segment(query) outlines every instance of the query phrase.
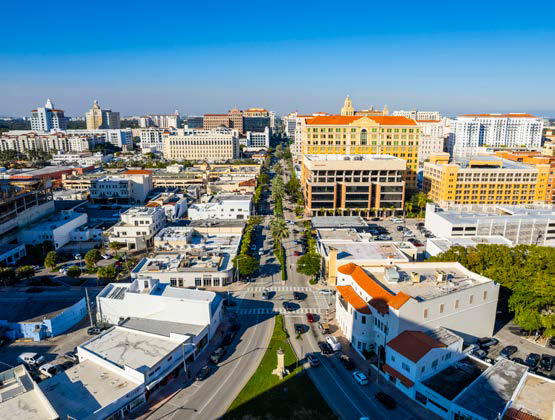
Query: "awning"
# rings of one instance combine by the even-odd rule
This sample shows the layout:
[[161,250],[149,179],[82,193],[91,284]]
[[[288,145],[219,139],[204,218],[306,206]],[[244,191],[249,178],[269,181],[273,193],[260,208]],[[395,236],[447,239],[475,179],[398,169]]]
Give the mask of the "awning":
[[405,376],[390,366],[386,364],[382,364],[382,370],[387,373],[396,378],[404,384],[402,385],[404,385],[409,388],[413,386],[414,382],[409,379]]

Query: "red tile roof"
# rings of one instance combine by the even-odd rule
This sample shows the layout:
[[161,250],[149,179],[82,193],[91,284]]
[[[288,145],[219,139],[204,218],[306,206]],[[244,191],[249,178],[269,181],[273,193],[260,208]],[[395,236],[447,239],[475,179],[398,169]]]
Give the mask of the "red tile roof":
[[416,125],[415,120],[400,116],[353,116],[331,115],[325,115],[323,116],[317,116],[306,121],[306,125],[348,125],[362,118],[367,118],[372,120],[381,125],[397,125],[401,126],[406,125]]
[[513,407],[510,407],[505,413],[503,417],[503,420],[542,420],[542,419],[526,412],[521,409],[517,409]]
[[159,203],[155,202],[149,202],[144,206],[147,207],[153,208],[155,207],[159,207],[160,205]]
[[367,293],[373,298],[369,303],[381,313],[384,314],[388,312],[390,307],[398,309],[406,303],[411,297],[404,292],[400,292],[396,295],[391,293],[385,289],[368,275],[361,267],[353,263],[349,263],[338,268],[338,271],[343,274],[350,275],[357,284]]
[[153,171],[145,170],[128,170],[122,173],[125,175],[145,175],[153,173],[151,172]]
[[412,331],[406,330],[386,344],[395,351],[413,362],[417,362],[431,350],[434,348],[445,348],[446,345],[434,339],[428,335],[420,331]]
[[253,178],[248,180],[239,182],[239,186],[256,186],[256,182],[257,182],[255,178]]
[[356,292],[351,286],[337,286],[337,290],[340,294],[356,311],[361,313],[370,315],[371,313],[370,309],[367,304]]
[[406,387],[411,388],[414,384],[415,383],[399,372],[397,370],[386,364],[382,364],[382,370],[387,373],[396,378],[403,383]]

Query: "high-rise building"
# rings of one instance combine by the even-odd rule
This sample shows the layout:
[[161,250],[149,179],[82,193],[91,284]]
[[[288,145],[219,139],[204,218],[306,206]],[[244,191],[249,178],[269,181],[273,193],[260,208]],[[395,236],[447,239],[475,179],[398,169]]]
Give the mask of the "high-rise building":
[[119,112],[114,112],[109,109],[101,109],[99,105],[97,100],[95,100],[92,107],[86,114],[86,122],[88,130],[105,129],[119,129],[121,126],[120,120],[120,116]]
[[232,109],[226,114],[205,114],[203,118],[203,128],[206,130],[210,130],[221,127],[225,127],[237,130],[239,134],[244,134],[243,119],[243,112],[237,109]]
[[270,144],[270,131],[269,127],[266,127],[263,132],[248,131],[246,134],[246,146],[249,147],[265,148],[269,148]]
[[236,159],[239,155],[239,138],[238,131],[223,127],[210,130],[201,130],[179,129],[172,132],[167,131],[163,133],[163,155],[165,159],[176,160],[192,160],[223,161],[231,159]]
[[312,155],[306,154],[303,156],[301,185],[305,198],[305,212],[309,215],[326,214],[330,212],[347,215],[363,213],[368,215],[372,209],[382,209],[390,214],[402,211],[404,204],[405,185],[404,176],[407,164],[404,160],[387,155],[350,155],[346,154],[334,155],[330,154]]
[[341,115],[344,116],[387,116],[389,112],[387,106],[388,105],[384,106],[383,111],[374,108],[372,104],[369,109],[365,110],[355,110],[353,106],[352,101],[349,96],[347,96],[341,109]]
[[543,123],[542,119],[528,114],[510,113],[512,114],[469,114],[461,115],[454,121],[454,131],[452,147],[449,151],[457,161],[464,160],[476,154],[479,147],[494,147],[537,149],[541,148]]
[[418,121],[423,120],[440,120],[442,117],[438,111],[426,111],[412,110],[408,111],[402,110],[394,111],[393,116],[401,116]]
[[180,128],[180,116],[178,111],[176,110],[174,114],[150,114],[139,118],[139,126],[142,128],[154,127],[167,129],[172,128]]
[[325,115],[307,119],[302,134],[303,154],[351,154],[364,155],[371,154],[375,155],[386,154],[406,160],[407,168],[405,179],[408,190],[415,190],[417,185],[418,151],[420,136],[420,129],[415,121],[404,117],[384,116],[353,116]]
[[165,130],[160,128],[151,127],[149,128],[145,128],[140,130],[140,146],[142,153],[147,153],[159,151],[162,151],[163,145],[163,134]]
[[449,137],[450,124],[448,119],[444,119],[440,120],[416,120],[417,125],[420,127],[420,139],[418,155],[419,162],[421,163],[427,160],[431,154],[440,153],[444,151],[445,140]]
[[67,121],[63,110],[56,109],[50,99],[48,99],[44,107],[40,107],[36,109],[32,110],[31,123],[31,127],[33,131],[42,132],[48,132],[52,130],[65,130],[67,127]]
[[501,204],[512,205],[544,203],[548,202],[552,198],[548,194],[548,182],[550,178],[550,164],[544,164],[531,165],[493,156],[473,156],[465,166],[449,163],[449,155],[445,153],[430,156],[430,162],[424,163],[423,185],[424,191],[428,193],[429,198],[442,207],[447,207],[451,205],[497,205]]

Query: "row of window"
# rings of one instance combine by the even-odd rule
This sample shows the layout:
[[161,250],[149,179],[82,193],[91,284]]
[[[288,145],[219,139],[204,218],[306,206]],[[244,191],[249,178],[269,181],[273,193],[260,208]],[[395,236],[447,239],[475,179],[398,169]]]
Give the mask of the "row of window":
[[[445,310],[445,304],[441,303],[438,308],[438,312],[439,314],[443,314]],[[461,300],[457,299],[454,301],[453,308],[456,310],[460,308],[460,301]],[[471,294],[468,299],[468,304],[470,305],[474,304],[474,294]],[[430,310],[432,309],[426,308],[424,311],[423,315],[425,319],[428,318]],[[482,301],[488,300],[487,299],[487,292],[485,289],[482,294]]]

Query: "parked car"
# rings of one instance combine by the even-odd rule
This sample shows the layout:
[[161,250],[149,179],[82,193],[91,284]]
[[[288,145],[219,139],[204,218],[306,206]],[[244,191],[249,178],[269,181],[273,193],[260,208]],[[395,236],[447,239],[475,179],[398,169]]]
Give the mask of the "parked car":
[[486,359],[487,353],[485,350],[478,348],[475,351],[474,349],[473,355],[478,358],[482,360]]
[[550,337],[547,344],[549,348],[551,348],[555,349],[555,335],[554,337]]
[[82,255],[80,254],[75,254],[74,257],[75,260],[80,260],[82,259]]
[[477,339],[477,343],[480,348],[488,348],[492,346],[496,345],[500,342],[496,338],[484,337]]
[[530,367],[532,369],[536,368],[536,367],[540,361],[541,357],[539,354],[533,353],[531,353],[527,356],[526,361],[526,365]]
[[541,368],[547,372],[550,373],[553,368],[554,361],[554,357],[550,355],[544,354],[543,354],[541,358],[540,365]]
[[294,251],[294,255],[296,256],[300,256],[301,255],[299,251]]
[[74,366],[74,363],[72,361],[66,360],[66,361],[60,364],[59,367],[64,371]]
[[91,327],[87,329],[87,334],[90,335],[97,335],[101,333],[102,331],[102,329],[98,327]]
[[39,368],[39,372],[45,376],[49,378],[50,378],[56,375],[59,371],[57,367],[50,363],[46,363]]
[[382,220],[378,217],[374,217],[370,219],[372,221],[377,222],[375,221],[379,221]]
[[521,358],[518,357],[511,359],[513,362],[518,363],[524,365],[526,364],[524,360]]
[[302,324],[295,324],[295,330],[296,334],[303,334],[304,330],[304,325]]
[[391,220],[391,222],[396,223],[403,223],[404,221],[404,219],[402,218],[393,217],[389,220]]
[[345,354],[341,355],[340,360],[341,362],[348,371],[353,370],[355,366],[351,359],[348,355],[343,355]]
[[322,354],[326,355],[334,353],[330,345],[326,342],[319,342],[318,344],[321,350]]
[[414,237],[414,233],[413,232],[409,230],[405,230],[403,234],[405,238],[406,237]]
[[211,361],[215,364],[219,363],[219,362],[222,358],[225,352],[225,348],[223,347],[218,347],[215,351],[214,350],[210,356],[210,361]]
[[269,300],[271,296],[270,293],[271,292],[267,289],[264,289],[262,293],[262,298],[265,300]]
[[250,250],[255,251],[257,248],[255,244],[253,244],[250,246]]
[[208,364],[200,369],[195,378],[197,381],[201,381],[207,378],[211,371],[211,368]]
[[21,353],[18,357],[18,362],[23,363],[27,365],[34,366],[38,366],[45,362],[44,356],[37,354],[39,353],[29,352],[23,352],[25,353]]
[[337,351],[341,350],[341,343],[333,336],[329,335],[326,337],[326,341],[330,346],[334,352]]
[[368,379],[364,373],[360,371],[357,370],[352,373],[354,380],[360,385],[367,385],[368,383]]
[[283,306],[286,311],[288,312],[292,312],[294,309],[291,303],[289,302],[283,302]]
[[329,324],[327,323],[320,323],[319,322],[318,327],[322,332],[322,334],[329,334],[330,332]]
[[396,403],[394,399],[392,397],[385,393],[380,391],[381,392],[379,392],[375,394],[375,398],[383,405],[387,408],[389,409],[393,409],[396,407]]
[[310,364],[311,367],[318,367],[320,364],[320,362],[317,357],[314,353],[307,353],[306,355],[307,359]]
[[400,232],[404,231],[405,227],[404,229],[404,226],[397,226],[397,231],[401,231]]
[[323,289],[319,291],[320,294],[329,295],[333,295],[334,293],[334,291],[330,289]]
[[306,316],[308,322],[311,323],[315,322],[315,319],[314,314],[310,313],[307,313]]
[[518,349],[516,346],[510,345],[505,347],[501,350],[500,355],[505,358],[508,358],[518,351]]
[[235,337],[236,333],[234,332],[229,332],[224,336],[223,343],[225,345],[230,345]]
[[78,353],[72,352],[67,352],[66,354],[65,352],[64,358],[74,363],[78,363],[79,361],[77,354]]

